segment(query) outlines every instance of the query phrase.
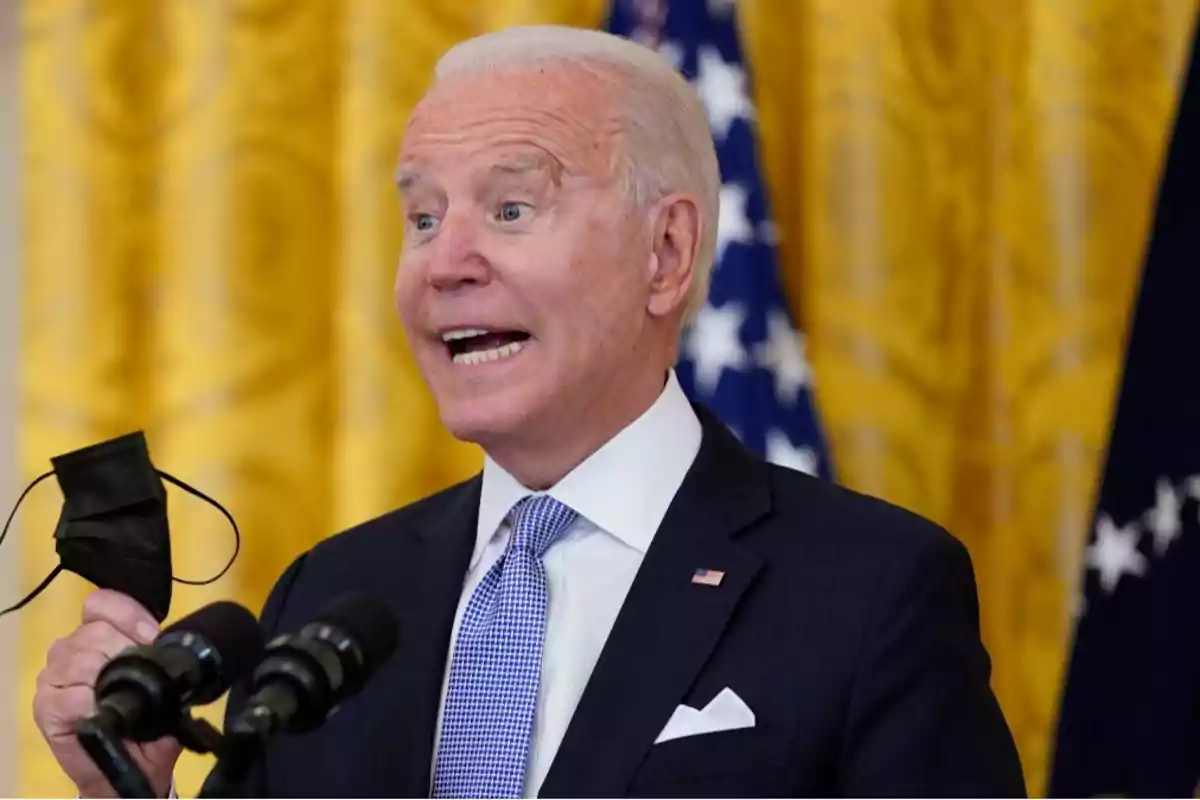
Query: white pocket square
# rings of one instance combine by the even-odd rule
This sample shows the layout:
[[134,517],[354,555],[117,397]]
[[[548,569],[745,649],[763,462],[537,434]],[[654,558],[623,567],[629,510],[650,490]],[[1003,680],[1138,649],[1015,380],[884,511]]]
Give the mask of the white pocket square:
[[683,704],[678,706],[655,741],[656,744],[683,737],[755,727],[755,714],[736,693],[726,687],[702,709],[698,710]]

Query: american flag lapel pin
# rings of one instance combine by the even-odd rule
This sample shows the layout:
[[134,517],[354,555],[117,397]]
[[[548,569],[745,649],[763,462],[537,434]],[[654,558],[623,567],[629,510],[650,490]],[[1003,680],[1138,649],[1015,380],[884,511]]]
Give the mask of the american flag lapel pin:
[[692,583],[707,586],[719,586],[725,577],[725,572],[723,571],[701,568],[697,568],[694,573],[692,579]]

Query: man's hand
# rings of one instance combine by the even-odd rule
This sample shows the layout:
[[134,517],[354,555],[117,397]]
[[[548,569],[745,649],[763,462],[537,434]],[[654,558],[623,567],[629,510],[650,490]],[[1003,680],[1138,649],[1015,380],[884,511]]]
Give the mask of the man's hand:
[[[94,684],[103,666],[119,652],[130,646],[152,643],[159,631],[157,621],[145,608],[128,596],[108,590],[98,590],[85,599],[81,625],[68,636],[55,642],[48,653],[46,666],[38,676],[33,708],[35,721],[59,764],[83,797],[116,797],[115,791],[76,740],[75,733],[80,722],[94,710]],[[173,770],[182,748],[176,740],[168,737],[148,744],[126,743],[131,755],[160,797],[166,797],[170,788]]]

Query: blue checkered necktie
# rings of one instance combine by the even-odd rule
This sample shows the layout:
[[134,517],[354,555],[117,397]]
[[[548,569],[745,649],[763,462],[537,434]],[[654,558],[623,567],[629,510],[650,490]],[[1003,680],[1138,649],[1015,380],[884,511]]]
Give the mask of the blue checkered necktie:
[[548,599],[547,577],[541,557],[553,542],[578,516],[576,512],[547,495],[523,498],[511,511],[511,535],[505,552],[485,575],[471,597],[462,617],[451,666],[435,768],[433,796],[453,798],[522,798],[538,692]]

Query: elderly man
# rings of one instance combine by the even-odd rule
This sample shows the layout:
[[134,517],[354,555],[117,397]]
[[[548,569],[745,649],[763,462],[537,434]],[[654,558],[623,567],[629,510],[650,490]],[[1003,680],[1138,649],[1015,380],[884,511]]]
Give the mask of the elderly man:
[[[434,85],[411,116],[398,167],[407,230],[395,285],[397,305],[415,355],[448,429],[487,452],[482,475],[326,541],[298,558],[279,580],[261,616],[268,633],[294,629],[332,599],[351,589],[367,589],[390,605],[400,622],[402,647],[368,687],[316,732],[278,740],[256,777],[256,791],[271,796],[544,796],[1013,795],[1025,792],[1018,756],[989,684],[990,663],[979,637],[974,579],[965,548],[940,528],[900,509],[767,463],[750,453],[707,411],[686,401],[672,372],[681,326],[703,299],[714,252],[719,176],[705,115],[685,81],[652,51],[600,32],[540,27],[508,30],[461,43],[439,62]],[[74,744],[70,727],[90,707],[87,692],[103,657],[147,636],[138,627],[154,620],[129,599],[101,591],[88,600],[83,627],[54,647],[39,685],[37,717],[62,766],[85,794],[102,794],[110,788]],[[167,792],[178,745],[168,739],[137,751],[155,787]]]

